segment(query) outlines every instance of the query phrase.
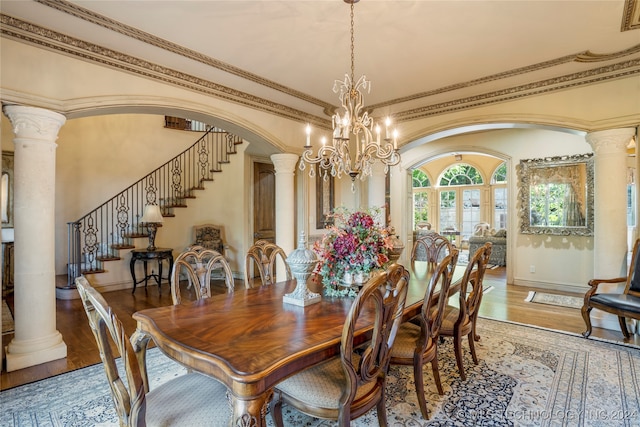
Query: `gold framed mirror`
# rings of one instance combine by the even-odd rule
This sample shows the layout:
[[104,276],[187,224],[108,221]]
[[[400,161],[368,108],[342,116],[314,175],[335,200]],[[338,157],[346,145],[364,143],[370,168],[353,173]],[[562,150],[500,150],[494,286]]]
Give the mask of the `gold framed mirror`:
[[572,235],[585,236],[593,236],[594,176],[593,153],[576,155],[551,157],[538,159],[522,159],[517,167],[519,189],[518,193],[520,224],[520,231],[524,234]]

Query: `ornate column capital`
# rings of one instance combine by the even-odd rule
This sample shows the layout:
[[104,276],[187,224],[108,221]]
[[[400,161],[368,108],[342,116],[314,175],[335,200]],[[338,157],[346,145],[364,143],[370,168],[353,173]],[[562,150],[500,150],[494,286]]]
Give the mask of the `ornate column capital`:
[[596,155],[626,153],[626,148],[631,139],[635,134],[635,128],[617,128],[619,129],[614,129],[592,132],[588,133],[585,137],[586,141],[590,144]]
[[52,111],[39,108],[16,105],[4,105],[3,111],[13,125],[13,131],[17,138],[24,138],[32,140],[38,140],[54,142],[58,136],[58,132],[61,127],[66,121],[65,116]]
[[280,174],[281,173],[285,174],[287,173],[292,174],[295,172],[295,168],[299,158],[299,156],[295,154],[287,153],[280,153],[271,155],[271,159],[274,165],[276,174]]

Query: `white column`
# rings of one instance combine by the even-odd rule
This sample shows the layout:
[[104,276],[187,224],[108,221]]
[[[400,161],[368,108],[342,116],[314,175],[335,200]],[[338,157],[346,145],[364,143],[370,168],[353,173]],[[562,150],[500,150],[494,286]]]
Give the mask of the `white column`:
[[[626,148],[635,130],[631,128],[622,128],[588,133],[585,140],[593,147],[594,156],[594,278],[605,279],[626,276],[627,272],[627,259],[626,180],[627,167],[626,156]],[[617,330],[619,329],[617,317],[594,309],[592,317],[594,326]],[[599,286],[599,292],[622,292],[624,284],[604,285]]]
[[54,112],[37,108],[11,105],[2,108],[12,124],[15,135],[14,174],[14,225],[15,233],[14,254],[15,336],[6,348],[7,372],[66,357],[67,349],[61,335],[56,329],[55,262],[55,156],[58,131],[66,120],[64,116]]
[[377,224],[384,227],[386,218],[385,181],[386,175],[384,171],[384,165],[379,162],[377,162],[372,165],[372,175],[368,179],[368,183],[367,188],[368,192],[367,196],[369,208],[381,208],[381,213],[379,217],[374,218]]
[[594,212],[595,217],[594,230],[594,275],[599,278],[610,277],[619,277],[626,274],[626,254],[627,250],[626,237],[626,175],[627,171],[626,152],[626,147],[634,133],[634,128],[624,128],[593,132],[586,135],[586,141],[591,145],[594,152],[594,197],[595,201]]
[[[276,215],[276,244],[282,248],[287,255],[291,253],[295,248],[296,241],[295,236],[295,197],[294,186],[295,170],[299,156],[295,154],[285,153],[275,154],[271,156],[275,169]],[[284,276],[279,275],[285,270],[282,268],[277,268],[278,275],[277,280],[284,280]]]

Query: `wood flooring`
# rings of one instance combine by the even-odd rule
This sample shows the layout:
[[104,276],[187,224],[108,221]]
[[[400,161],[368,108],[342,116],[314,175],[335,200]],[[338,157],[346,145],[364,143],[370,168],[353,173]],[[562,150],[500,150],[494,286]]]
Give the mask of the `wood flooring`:
[[[539,326],[550,329],[581,333],[585,328],[579,309],[574,309],[542,304],[529,303],[524,301],[529,291],[536,289],[506,284],[505,267],[492,270],[487,270],[486,277],[493,279],[494,289],[484,295],[480,311],[480,316],[494,319]],[[60,374],[100,362],[99,353],[80,300],[57,300],[57,329],[62,335],[67,347],[67,357],[62,359],[8,373],[3,366],[0,384],[2,390]],[[160,295],[157,286],[139,287],[133,295],[130,290],[115,291],[102,294],[123,323],[127,333],[132,334],[136,326],[131,316],[134,312],[148,308],[170,305],[172,303],[167,283],[163,283]],[[622,342],[624,338],[621,332],[595,328],[591,336]],[[2,336],[2,345],[6,346],[14,336],[11,334]],[[640,336],[634,335],[630,342],[640,346]],[[225,292],[225,287],[221,284],[212,291],[221,293]],[[183,296],[183,301],[194,298],[187,291]],[[244,287],[244,283],[236,279],[236,288]],[[10,296],[7,303],[12,307]]]

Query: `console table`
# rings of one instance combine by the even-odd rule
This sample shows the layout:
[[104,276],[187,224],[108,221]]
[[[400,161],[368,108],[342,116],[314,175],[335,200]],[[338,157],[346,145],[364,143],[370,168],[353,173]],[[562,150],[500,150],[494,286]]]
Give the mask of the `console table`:
[[[132,249],[131,254],[130,269],[133,282],[133,288],[132,293],[135,293],[137,284],[144,281],[146,289],[149,278],[154,278],[158,285],[159,293],[161,292],[161,288],[163,265],[163,260],[167,259],[169,263],[169,272],[167,279],[169,282],[173,264],[172,248],[155,248],[154,250],[150,250],[145,248],[146,249]],[[138,280],[136,279],[135,268],[135,263],[139,260],[143,261],[145,278]],[[158,268],[158,274],[154,274],[152,269],[152,274],[148,274],[148,261],[157,260]]]

